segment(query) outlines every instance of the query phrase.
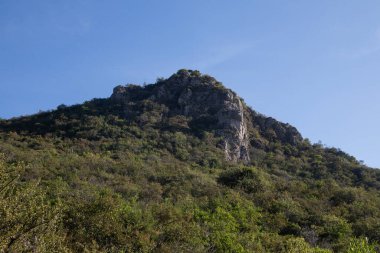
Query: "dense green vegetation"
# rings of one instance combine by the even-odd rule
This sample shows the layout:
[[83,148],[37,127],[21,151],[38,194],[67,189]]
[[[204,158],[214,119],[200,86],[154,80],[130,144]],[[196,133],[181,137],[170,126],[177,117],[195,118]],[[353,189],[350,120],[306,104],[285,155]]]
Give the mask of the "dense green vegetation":
[[[252,149],[251,164],[232,164],[225,162],[223,153],[218,147],[219,138],[212,131],[193,124],[190,119],[180,115],[161,114],[168,110],[164,105],[155,103],[147,99],[133,105],[133,113],[124,118],[122,106],[107,99],[97,99],[86,103],[69,107],[60,106],[57,110],[0,122],[0,248],[1,252],[252,252],[379,252],[380,234],[380,172],[366,167],[340,150],[304,141],[298,145],[290,145],[273,139],[262,149]],[[258,139],[266,139],[258,131],[252,128]]]

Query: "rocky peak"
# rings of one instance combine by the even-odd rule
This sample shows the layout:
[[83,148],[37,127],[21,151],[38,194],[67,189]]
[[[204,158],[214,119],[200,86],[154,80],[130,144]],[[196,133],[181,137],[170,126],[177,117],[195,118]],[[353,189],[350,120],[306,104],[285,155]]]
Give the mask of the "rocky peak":
[[[209,128],[218,136],[222,138],[221,146],[224,150],[226,159],[233,162],[249,162],[250,137],[248,133],[248,126],[253,126],[259,128],[261,132],[265,135],[267,129],[272,129],[281,141],[288,141],[294,144],[301,138],[299,134],[295,128],[263,116],[257,115],[250,111],[239,96],[232,91],[226,88],[214,78],[207,75],[202,75],[199,71],[185,70],[180,70],[167,79],[159,79],[156,84],[147,85],[143,87],[135,85],[119,86],[115,88],[111,98],[116,101],[125,103],[147,100],[164,105],[169,108],[170,114],[187,116],[193,122],[207,122]],[[247,122],[248,119],[253,122]]]

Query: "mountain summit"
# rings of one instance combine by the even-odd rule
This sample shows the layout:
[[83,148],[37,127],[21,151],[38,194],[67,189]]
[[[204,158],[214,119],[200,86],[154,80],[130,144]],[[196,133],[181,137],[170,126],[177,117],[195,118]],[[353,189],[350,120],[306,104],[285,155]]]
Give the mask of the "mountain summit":
[[226,88],[214,78],[207,75],[203,75],[198,71],[186,70],[182,69],[167,79],[161,79],[156,84],[148,85],[144,87],[134,85],[120,86],[116,87],[111,97],[112,100],[123,104],[126,118],[133,109],[133,105],[147,101],[165,106],[168,109],[164,111],[169,117],[174,116],[183,116],[187,118],[190,126],[196,130],[213,130],[217,136],[221,137],[222,141],[218,144],[224,151],[226,159],[233,162],[241,161],[245,163],[250,162],[250,151],[252,146],[261,148],[265,147],[265,143],[276,140],[293,145],[296,145],[302,141],[302,137],[295,128],[287,124],[280,123],[272,118],[268,118],[258,114],[249,108],[236,93]]

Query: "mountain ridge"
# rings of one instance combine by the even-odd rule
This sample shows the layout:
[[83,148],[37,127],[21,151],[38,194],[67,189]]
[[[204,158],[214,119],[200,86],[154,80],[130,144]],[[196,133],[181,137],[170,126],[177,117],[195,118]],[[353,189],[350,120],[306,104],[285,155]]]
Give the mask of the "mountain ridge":
[[[352,253],[351,249],[361,245],[379,252],[380,234],[380,171],[369,168],[341,150],[310,143],[292,126],[255,112],[235,93],[213,78],[192,70],[180,70],[169,78],[157,80],[155,84],[116,86],[109,98],[95,99],[71,106],[58,106],[56,110],[0,121],[0,189],[7,189],[0,192],[0,215],[7,213],[6,224],[22,224],[15,227],[8,225],[5,237],[0,232],[0,251],[9,244],[9,235],[18,235],[18,228],[26,228],[36,232],[24,234],[25,239],[16,241],[15,252],[22,252],[34,248],[48,247],[47,252],[266,252],[280,253],[295,252],[326,253],[337,252]],[[52,221],[38,230],[31,229],[36,219]],[[43,208],[31,215],[27,212],[32,205]]]
[[[143,101],[149,101],[166,106],[160,113],[175,116],[182,115],[189,118],[187,123],[194,126],[203,121],[207,122],[207,127],[201,126],[199,130],[214,130],[217,136],[225,138],[219,145],[224,151],[227,160],[235,162],[241,161],[247,163],[250,161],[249,150],[253,147],[262,149],[265,148],[265,140],[258,138],[254,138],[253,134],[259,134],[270,140],[278,139],[282,142],[296,145],[304,140],[296,128],[286,123],[280,122],[271,117],[267,117],[254,111],[249,107],[245,103],[236,93],[231,90],[226,88],[214,78],[207,75],[203,75],[198,71],[182,69],[167,79],[161,79],[156,83],[143,86],[131,84],[125,86],[121,85],[115,87],[112,94],[109,99],[119,104],[124,112],[118,115],[123,116],[127,118],[133,116],[136,103],[143,103]],[[252,128],[259,133],[248,133],[248,127]],[[66,107],[61,105],[58,110]],[[18,117],[21,119],[26,117]]]
[[[187,70],[183,69],[178,72],[167,79],[163,79],[157,83],[142,89],[152,89],[148,99],[169,105],[170,110],[179,111],[178,113],[183,115],[192,117],[192,120],[197,120],[202,114],[215,114],[216,118],[213,127],[219,130],[217,134],[226,138],[225,142],[220,145],[224,147],[227,160],[249,162],[249,147],[251,143],[255,144],[255,140],[248,135],[248,124],[252,127],[258,128],[262,133],[270,129],[274,131],[269,133],[285,142],[289,142],[293,145],[295,145],[303,140],[301,134],[293,127],[257,113],[250,109],[236,93],[231,90],[226,88],[214,78],[207,75],[203,75],[198,71]],[[135,86],[119,86],[115,88],[111,98],[117,101],[133,101],[131,93],[139,91]]]

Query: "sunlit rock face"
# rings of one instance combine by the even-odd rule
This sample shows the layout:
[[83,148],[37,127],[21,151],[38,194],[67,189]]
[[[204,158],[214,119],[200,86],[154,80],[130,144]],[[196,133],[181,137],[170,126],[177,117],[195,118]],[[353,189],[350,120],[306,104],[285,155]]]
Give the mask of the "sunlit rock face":
[[169,78],[160,80],[155,84],[144,86],[129,85],[125,86],[117,86],[112,94],[111,99],[126,104],[144,100],[148,100],[163,105],[168,108],[168,113],[172,115],[183,115],[190,119],[190,126],[195,129],[213,131],[215,135],[221,138],[220,146],[224,151],[226,160],[233,162],[239,162],[248,163],[250,160],[250,148],[251,138],[249,135],[249,127],[256,128],[258,132],[264,135],[270,128],[278,140],[295,144],[303,139],[296,129],[287,124],[284,124],[256,113],[248,108],[237,94],[226,88],[219,82],[210,76],[201,74],[197,71],[185,70],[180,70]]

